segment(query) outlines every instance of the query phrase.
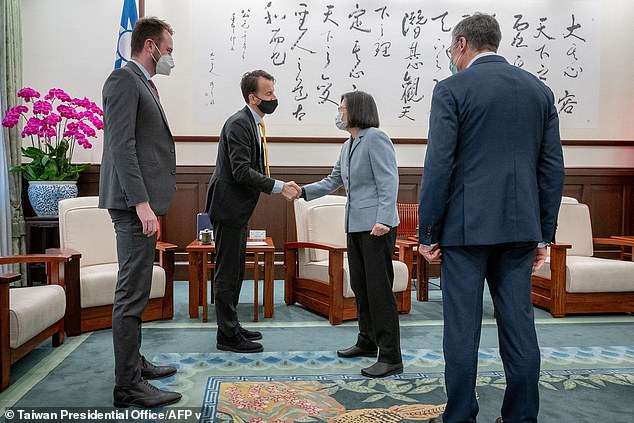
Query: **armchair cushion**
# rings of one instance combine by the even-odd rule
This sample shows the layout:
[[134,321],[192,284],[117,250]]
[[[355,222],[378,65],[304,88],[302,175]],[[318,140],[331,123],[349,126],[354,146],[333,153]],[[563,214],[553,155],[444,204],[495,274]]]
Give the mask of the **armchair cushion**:
[[556,236],[557,243],[569,244],[573,247],[567,251],[568,256],[581,256],[592,257],[593,251],[592,229],[589,210],[587,205],[580,203],[561,203],[558,218],[558,222]]
[[[616,292],[629,292],[634,291],[634,262],[623,261],[581,256],[572,256],[568,255],[566,259],[566,292],[571,293]],[[551,272],[548,260],[535,275],[547,279],[551,279]]]
[[[318,204],[311,206],[306,209],[307,230],[307,241],[319,243],[324,243],[341,246],[345,246],[347,242],[347,237],[344,228],[345,202],[342,203]],[[309,259],[311,262],[328,261],[328,251],[315,249],[309,249]]]
[[117,263],[116,237],[112,220],[107,210],[97,208],[98,197],[77,197],[59,202],[60,247],[79,251],[82,255],[80,264],[82,267],[107,263]]
[[47,285],[45,286],[29,287],[10,289],[9,294],[10,348],[14,349],[20,346],[64,317],[66,306],[65,291],[60,285]]
[[[315,280],[328,284],[329,278],[328,260],[310,262],[300,266],[300,277]],[[401,292],[406,290],[408,285],[408,279],[409,275],[407,265],[400,261],[393,261],[394,275],[393,292]],[[354,298],[355,296],[350,285],[348,259],[344,259],[343,274],[343,298]]]
[[[109,263],[89,266],[85,266],[80,269],[80,287],[81,307],[85,308],[97,306],[109,305],[113,304],[118,272],[118,263]],[[164,269],[158,266],[153,266],[152,282],[150,294],[150,299],[155,298],[162,298],[165,293],[166,277]]]

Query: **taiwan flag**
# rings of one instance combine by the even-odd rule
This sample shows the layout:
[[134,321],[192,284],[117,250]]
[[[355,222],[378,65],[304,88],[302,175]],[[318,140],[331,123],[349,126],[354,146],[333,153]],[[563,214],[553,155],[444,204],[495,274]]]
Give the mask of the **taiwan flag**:
[[138,15],[137,11],[136,0],[124,0],[117,45],[116,58],[114,68],[116,69],[122,67],[131,58],[131,35],[135,24],[138,20]]

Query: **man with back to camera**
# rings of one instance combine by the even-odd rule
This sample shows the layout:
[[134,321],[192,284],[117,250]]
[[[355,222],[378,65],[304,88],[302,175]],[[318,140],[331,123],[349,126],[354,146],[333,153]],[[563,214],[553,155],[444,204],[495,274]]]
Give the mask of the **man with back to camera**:
[[445,382],[448,399],[443,423],[475,422],[479,408],[475,395],[478,352],[481,331],[483,287],[486,277],[496,313],[500,350],[506,377],[506,389],[498,423],[536,422],[539,408],[538,382],[540,370],[540,352],[536,335],[531,297],[531,274],[545,262],[547,244],[554,241],[556,223],[563,188],[564,172],[558,118],[552,91],[533,75],[509,63],[496,53],[502,37],[498,23],[493,16],[477,13],[464,19],[454,27],[450,49],[452,76],[438,83],[433,92],[427,149],[419,210],[419,251],[429,262],[442,257],[444,332]]
[[264,115],[274,113],[278,103],[274,90],[274,78],[262,69],[244,73],[240,83],[241,92],[247,105],[227,119],[221,131],[215,170],[210,180],[207,196],[207,211],[212,221],[215,241],[216,257],[214,280],[215,307],[217,320],[217,349],[245,353],[263,352],[263,345],[255,341],[262,339],[261,332],[247,330],[240,325],[236,311],[245,270],[246,241],[248,232],[248,222],[256,206],[261,192],[268,194],[281,194],[291,202],[300,192],[299,186],[293,182],[278,181],[270,177],[264,120]]
[[136,23],[131,36],[131,59],[125,67],[113,71],[105,82],[102,93],[104,110],[104,145],[100,171],[99,206],[108,210],[115,227],[119,268],[112,315],[112,327],[115,363],[114,406],[119,407],[134,406],[152,408],[174,403],[180,400],[182,394],[158,389],[146,381],[174,375],[176,368],[169,366],[155,366],[141,355],[141,319],[150,294],[158,225],[157,216],[166,213],[175,191],[176,160],[174,142],[155,86],[150,78],[156,74],[168,75],[174,66],[172,57],[173,43],[171,26],[164,21],[154,18],[143,18]]

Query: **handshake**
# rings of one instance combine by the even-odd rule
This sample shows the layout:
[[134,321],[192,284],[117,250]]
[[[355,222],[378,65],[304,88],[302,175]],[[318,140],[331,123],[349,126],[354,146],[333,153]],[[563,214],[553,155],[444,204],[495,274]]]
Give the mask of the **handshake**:
[[301,194],[301,187],[293,181],[285,182],[281,193],[286,200],[290,202],[300,198]]

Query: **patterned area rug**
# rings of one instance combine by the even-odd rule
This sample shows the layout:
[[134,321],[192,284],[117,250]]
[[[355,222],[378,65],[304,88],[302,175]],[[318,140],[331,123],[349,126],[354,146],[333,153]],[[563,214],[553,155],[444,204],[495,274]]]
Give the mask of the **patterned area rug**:
[[[200,422],[227,422],[272,423],[293,422],[370,423],[423,422],[441,415],[445,407],[444,387],[442,374],[405,374],[390,378],[375,380],[359,376],[341,375],[270,377],[209,377],[203,404],[203,415]],[[630,400],[634,385],[634,369],[614,370],[586,370],[541,372],[540,389],[548,391],[549,400],[545,401],[546,405],[562,405],[542,407],[541,419],[548,422],[558,418],[557,413],[573,404],[586,401],[588,396],[600,397],[609,400],[604,406],[610,407],[609,401],[622,402]],[[481,403],[490,399],[500,401],[504,386],[504,375],[500,372],[479,373],[476,390]],[[574,415],[570,409],[563,421],[583,422],[589,414],[578,410]]]
[[[334,351],[294,351],[251,354],[219,353],[180,353],[160,354],[152,360],[157,364],[175,365],[178,369],[176,376],[152,382],[160,388],[182,392],[183,398],[176,406],[183,407],[200,407],[202,402],[208,421],[229,422],[250,422],[254,416],[247,414],[235,414],[219,402],[221,392],[226,398],[222,404],[231,404],[231,395],[226,393],[232,383],[237,384],[232,392],[242,395],[249,392],[251,383],[272,383],[270,392],[265,385],[255,389],[268,393],[291,386],[313,386],[306,390],[311,398],[336,390],[324,404],[337,403],[336,409],[349,412],[366,408],[388,409],[395,407],[420,404],[439,407],[446,401],[442,374],[444,363],[441,350],[432,349],[407,350],[403,351],[405,374],[393,379],[377,380],[362,378],[359,374],[360,369],[373,364],[374,358],[339,359]],[[541,406],[540,419],[544,421],[588,422],[594,421],[631,422],[615,416],[634,415],[634,347],[629,346],[542,348]],[[477,392],[480,396],[480,421],[493,421],[498,416],[504,388],[504,378],[498,349],[480,349],[479,354],[479,375]],[[370,420],[367,416],[362,420],[332,420],[336,417],[318,417],[305,414],[303,418],[285,418],[281,421],[321,422],[424,421],[429,417],[412,418],[413,414],[403,420]],[[422,412],[415,407],[392,409],[402,414]],[[272,417],[268,415],[252,422],[271,422]],[[268,407],[273,408],[274,403],[268,403]],[[329,408],[317,405],[325,411]]]

